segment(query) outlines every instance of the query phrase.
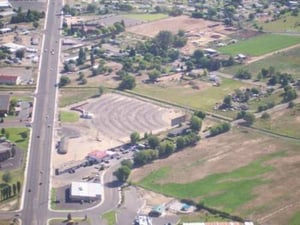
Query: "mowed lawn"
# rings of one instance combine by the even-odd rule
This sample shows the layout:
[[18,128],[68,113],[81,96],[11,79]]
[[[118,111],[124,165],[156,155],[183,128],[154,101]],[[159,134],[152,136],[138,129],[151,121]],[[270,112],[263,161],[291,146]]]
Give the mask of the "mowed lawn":
[[169,15],[160,13],[146,14],[148,13],[142,14],[144,13],[140,14],[136,13],[137,14],[129,14],[123,15],[123,17],[133,19],[145,21],[149,21],[149,22],[151,21],[163,19],[169,17],[167,16]]
[[166,87],[155,85],[138,84],[133,92],[141,95],[179,105],[190,108],[212,112],[215,104],[222,102],[225,96],[232,93],[236,89],[249,87],[249,85],[236,80],[226,79],[222,79],[222,84],[218,87],[213,86],[206,88],[198,90],[193,89],[188,85],[178,85],[174,86]]
[[268,119],[257,119],[254,125],[256,127],[264,129],[269,130],[272,132],[292,137],[299,138],[300,138],[300,104],[298,104],[292,108],[286,109],[280,112],[270,114],[271,117]]
[[60,111],[59,117],[61,122],[77,122],[79,119],[79,114],[80,113],[76,112]]
[[238,70],[242,68],[248,70],[253,76],[253,78],[255,78],[262,68],[269,68],[270,66],[274,67],[276,71],[285,72],[289,73],[293,75],[293,77],[300,79],[300,47],[297,47],[290,50],[283,52],[277,53],[265,58],[247,65],[241,65],[230,67],[224,68],[224,72],[226,73],[235,74]]
[[236,55],[240,53],[252,56],[258,56],[262,55],[288,47],[294,45],[299,44],[300,42],[300,37],[296,36],[281,35],[265,34],[264,35],[260,35],[249,39],[240,41],[234,44],[229,45],[218,49],[221,53],[232,55]]
[[140,181],[139,185],[147,189],[150,189],[163,194],[181,199],[200,199],[200,203],[204,203],[204,205],[211,207],[216,207],[221,208],[227,212],[232,212],[255,197],[254,188],[267,183],[271,181],[265,180],[262,175],[274,170],[271,166],[264,163],[275,156],[263,157],[262,159],[254,161],[246,166],[236,169],[231,172],[213,174],[199,180],[189,183],[172,183],[160,184],[159,182],[168,176],[169,168],[165,167],[155,171]]

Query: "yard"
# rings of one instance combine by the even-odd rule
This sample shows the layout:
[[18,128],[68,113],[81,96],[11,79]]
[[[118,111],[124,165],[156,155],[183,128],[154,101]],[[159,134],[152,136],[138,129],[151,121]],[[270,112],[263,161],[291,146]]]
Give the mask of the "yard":
[[300,43],[300,37],[296,36],[283,35],[267,34],[263,34],[265,35],[260,35],[252,38],[237,42],[237,43],[225,46],[218,49],[221,52],[225,54],[233,55],[234,56],[241,53],[246,55],[253,56],[259,56],[272,52],[292,46]]
[[[277,225],[282,224],[273,218],[280,217],[282,221],[288,221],[292,216],[285,213],[289,210],[282,210],[277,212],[277,209],[293,203],[299,198],[300,194],[294,179],[299,170],[297,163],[299,160],[299,142],[291,142],[258,134],[240,128],[234,129],[228,133],[209,139],[202,140],[196,147],[187,149],[172,155],[166,159],[156,161],[139,169],[135,169],[130,176],[130,181],[138,184],[148,189],[163,193],[165,195],[177,197],[181,199],[192,199],[197,203],[201,202],[210,207],[216,208],[247,218],[251,215],[251,220],[257,221],[262,220],[266,224],[272,224]],[[294,207],[290,213],[298,211],[300,207]],[[266,217],[276,211],[276,214]]]

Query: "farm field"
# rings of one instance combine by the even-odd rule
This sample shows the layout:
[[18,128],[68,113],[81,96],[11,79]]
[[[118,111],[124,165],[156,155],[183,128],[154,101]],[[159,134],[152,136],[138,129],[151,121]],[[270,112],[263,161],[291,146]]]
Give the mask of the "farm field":
[[[152,164],[144,166],[143,168],[134,170],[130,176],[130,180],[148,189],[181,199],[190,199],[197,203],[203,203],[207,206],[215,208],[237,215],[247,218],[251,217],[254,222],[259,221],[263,224],[283,224],[282,221],[289,221],[292,217],[294,213],[299,211],[300,206],[295,205],[288,214],[283,210],[271,216],[265,217],[279,208],[295,203],[295,199],[299,198],[300,193],[296,186],[299,184],[294,184],[294,178],[300,169],[297,165],[299,158],[299,143],[274,138],[255,133],[240,128],[212,139],[206,139],[201,141],[196,147],[184,150],[173,155],[166,159],[156,161]],[[278,217],[281,218],[281,222],[276,221]]]
[[252,63],[245,65],[239,65],[231,67],[227,67],[222,70],[226,73],[235,74],[238,70],[242,68],[248,70],[253,76],[255,78],[257,74],[261,71],[262,68],[269,68],[270,66],[274,67],[276,71],[285,72],[292,74],[295,78],[299,79],[300,77],[299,70],[300,72],[300,47],[297,47],[290,50],[274,54],[273,55]]
[[150,85],[140,84],[132,91],[135,93],[150,97],[156,99],[163,100],[168,102],[195,109],[200,109],[206,111],[213,112],[213,108],[215,104],[223,101],[224,96],[228,95],[238,88],[246,88],[250,86],[249,84],[246,84],[236,80],[226,79],[222,79],[222,83],[220,87],[215,87],[210,83],[205,82],[201,82],[198,89],[193,89],[190,85],[176,84],[171,86],[157,85]]
[[296,36],[281,35],[265,34],[264,35],[260,35],[249,39],[238,42],[238,43],[219,48],[218,50],[223,53],[225,54],[234,55],[240,54],[240,53],[252,56],[259,56],[288,47],[294,45],[299,44],[300,42],[300,37]]
[[292,16],[289,14],[275,21],[273,21],[266,23],[259,23],[259,26],[262,26],[264,31],[269,32],[300,32],[300,25],[299,23],[300,19],[300,15],[296,16]]
[[293,137],[300,138],[300,104],[298,104],[291,108],[286,109],[270,114],[272,116],[268,119],[257,119],[254,126],[260,128],[264,129],[269,130],[272,132]]
[[163,19],[168,17],[168,15],[166,14],[156,13],[158,14],[148,14],[144,13],[146,14],[127,14],[123,15],[124,18],[128,18],[137,20],[148,21],[148,22],[151,21]]

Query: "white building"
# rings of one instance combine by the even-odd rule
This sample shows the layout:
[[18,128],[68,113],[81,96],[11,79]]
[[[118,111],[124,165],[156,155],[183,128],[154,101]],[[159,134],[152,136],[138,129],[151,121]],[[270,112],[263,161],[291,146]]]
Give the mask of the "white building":
[[103,189],[102,185],[98,183],[80,182],[73,182],[71,183],[70,194],[70,198],[73,200],[77,200],[81,201],[81,200],[85,201],[94,200],[99,200],[101,199],[101,195],[103,191]]

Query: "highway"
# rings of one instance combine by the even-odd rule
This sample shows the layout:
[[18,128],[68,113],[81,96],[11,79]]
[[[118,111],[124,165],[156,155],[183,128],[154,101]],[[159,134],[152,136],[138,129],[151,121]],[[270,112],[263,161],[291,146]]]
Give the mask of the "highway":
[[23,199],[21,207],[22,211],[21,216],[23,225],[40,225],[47,224],[48,214],[48,206],[51,170],[50,169],[53,132],[53,121],[55,121],[55,112],[57,91],[55,85],[57,82],[57,71],[59,60],[59,43],[61,18],[55,15],[62,9],[62,2],[60,1],[50,0],[52,1],[48,1],[48,10],[45,23],[44,40],[41,55],[38,81],[38,85],[36,90],[32,128],[29,156],[29,160],[27,166],[27,176],[25,177],[26,181],[24,187]]

